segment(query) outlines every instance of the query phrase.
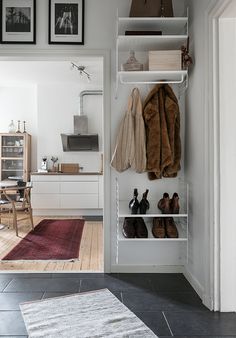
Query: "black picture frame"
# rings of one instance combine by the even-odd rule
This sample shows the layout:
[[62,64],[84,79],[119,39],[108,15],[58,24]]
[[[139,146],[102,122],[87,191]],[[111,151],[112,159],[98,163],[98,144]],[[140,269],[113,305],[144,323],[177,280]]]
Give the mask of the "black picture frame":
[[0,0],[0,19],[1,23],[0,28],[0,44],[36,44],[36,0]]
[[84,0],[49,0],[49,29],[48,44],[67,44],[73,45],[75,44],[80,45],[84,45]]

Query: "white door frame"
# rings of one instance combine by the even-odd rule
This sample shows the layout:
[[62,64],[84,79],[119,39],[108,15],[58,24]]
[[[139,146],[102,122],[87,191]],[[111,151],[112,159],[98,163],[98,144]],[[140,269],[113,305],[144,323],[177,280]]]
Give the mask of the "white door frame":
[[[217,4],[210,4],[205,14],[206,35],[205,44],[205,72],[206,76],[205,87],[205,137],[206,141],[205,164],[205,195],[207,203],[205,213],[205,222],[206,226],[205,239],[205,250],[207,261],[205,265],[205,293],[203,297],[203,303],[212,310],[217,311],[221,311],[220,296],[221,289],[220,284],[220,266],[221,262],[220,241],[220,134],[219,123],[220,119],[219,98],[220,89],[219,78],[219,19],[228,5],[231,3],[231,0],[226,0],[222,1],[218,1]],[[209,223],[209,229],[207,226]]]
[[103,233],[104,247],[104,272],[109,273],[111,270],[111,261],[110,232],[111,216],[110,209],[111,211],[110,171],[109,159],[110,157],[110,111],[111,102],[110,98],[111,96],[110,89],[111,91],[110,81],[111,83],[110,66],[111,60],[110,54],[110,50],[86,50],[88,49],[80,50],[60,50],[56,49],[50,50],[44,50],[37,49],[33,50],[28,48],[29,49],[19,50],[15,49],[7,50],[8,49],[1,50],[0,61],[55,61],[64,60],[72,61],[80,56],[86,56],[103,57],[103,77],[104,83],[103,87],[104,91],[103,100],[104,111],[103,122],[104,157],[104,197],[103,220],[103,225],[104,229]]

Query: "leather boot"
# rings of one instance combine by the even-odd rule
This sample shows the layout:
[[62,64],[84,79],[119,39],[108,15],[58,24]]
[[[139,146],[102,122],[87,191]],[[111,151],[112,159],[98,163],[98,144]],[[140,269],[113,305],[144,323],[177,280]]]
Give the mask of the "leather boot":
[[173,218],[172,217],[170,218],[166,218],[165,220],[166,230],[166,234],[168,238],[178,238],[178,231],[175,223]]
[[124,237],[129,238],[135,238],[135,218],[126,218],[124,219],[123,228],[123,233]]
[[147,189],[145,193],[143,195],[142,200],[141,200],[139,205],[140,213],[141,214],[146,214],[146,212],[150,207],[149,200],[148,202],[147,197],[149,190]]
[[139,238],[148,238],[148,231],[144,221],[143,218],[139,218],[141,217],[137,218],[136,219],[136,237]]
[[158,208],[162,211],[163,214],[169,214],[171,213],[170,204],[169,194],[168,193],[164,193],[163,196],[163,198],[159,200],[158,204]]
[[133,195],[133,199],[129,202],[129,207],[131,210],[131,214],[138,214],[139,204],[139,202],[137,198],[138,196],[138,191],[135,187]]
[[179,214],[180,207],[179,202],[179,197],[177,193],[174,193],[172,197],[172,199],[170,199],[170,205],[171,213],[174,214]]
[[165,223],[163,218],[154,218],[153,221],[152,233],[155,238],[165,238],[166,236]]

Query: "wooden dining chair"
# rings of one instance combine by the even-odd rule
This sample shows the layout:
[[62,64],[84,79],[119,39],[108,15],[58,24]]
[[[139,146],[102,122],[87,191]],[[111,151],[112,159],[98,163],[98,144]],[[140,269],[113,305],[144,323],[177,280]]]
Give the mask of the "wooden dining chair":
[[[2,213],[7,213],[12,215],[13,223],[13,228],[15,228],[16,234],[17,237],[18,235],[18,215],[21,213],[27,214],[28,218],[29,217],[32,229],[34,229],[32,210],[30,198],[31,186],[24,186],[26,187],[21,187],[7,188],[2,191],[2,193],[4,196],[4,200],[6,201],[3,205],[2,209]],[[15,192],[20,193],[21,197],[16,199],[16,201],[13,197],[14,195],[13,193]]]
[[31,226],[33,231],[34,227],[32,211],[30,196],[32,186],[28,186],[24,187],[20,187],[18,188],[18,192],[23,192],[22,195],[19,200],[15,201],[14,204],[16,219],[16,223],[15,221],[16,227],[16,234],[18,237],[18,214],[22,213],[27,214],[30,220]]
[[2,218],[4,215],[4,219],[6,214],[7,214],[8,224],[8,229],[10,226],[10,217],[12,210],[12,206],[11,202],[7,201],[9,200],[4,199],[4,196],[3,199],[1,195],[0,202],[0,225],[2,222]]

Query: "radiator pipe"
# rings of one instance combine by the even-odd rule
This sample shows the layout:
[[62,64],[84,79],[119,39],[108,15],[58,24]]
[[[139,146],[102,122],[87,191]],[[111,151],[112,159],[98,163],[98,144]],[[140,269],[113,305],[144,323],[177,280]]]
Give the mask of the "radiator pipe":
[[103,95],[103,91],[101,90],[85,90],[81,92],[79,96],[80,98],[80,110],[79,115],[81,115],[79,116],[84,115],[83,108],[83,97],[87,95]]

